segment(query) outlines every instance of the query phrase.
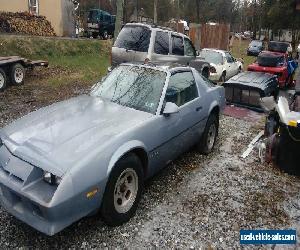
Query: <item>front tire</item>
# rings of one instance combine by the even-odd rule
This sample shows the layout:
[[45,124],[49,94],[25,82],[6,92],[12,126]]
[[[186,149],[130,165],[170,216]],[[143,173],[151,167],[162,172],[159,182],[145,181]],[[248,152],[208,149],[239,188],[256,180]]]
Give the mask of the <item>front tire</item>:
[[106,30],[104,31],[102,36],[104,40],[107,40],[109,37],[108,32]]
[[200,141],[198,145],[197,146],[197,150],[201,153],[205,155],[207,155],[213,151],[217,137],[219,128],[219,116],[216,114],[211,114],[208,119],[203,133]]
[[220,81],[221,83],[225,83],[226,79],[226,74],[227,73],[223,72],[221,78],[220,76]]
[[18,86],[23,84],[25,79],[25,70],[23,66],[21,64],[17,63],[12,66],[10,72],[11,83]]
[[140,160],[135,154],[131,153],[119,160],[113,169],[110,175],[105,191],[102,202],[101,210],[101,214],[105,223],[111,226],[117,226],[129,221],[131,217],[133,217],[136,211],[141,195],[143,187],[143,169],[142,164]]

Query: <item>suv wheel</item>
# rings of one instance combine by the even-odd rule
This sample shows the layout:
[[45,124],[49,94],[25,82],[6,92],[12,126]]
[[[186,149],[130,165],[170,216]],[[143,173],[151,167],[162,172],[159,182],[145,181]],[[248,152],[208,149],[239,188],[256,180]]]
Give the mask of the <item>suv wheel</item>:
[[108,32],[106,30],[104,31],[102,36],[104,40],[107,40],[109,37]]
[[101,212],[103,219],[108,225],[113,226],[117,226],[122,224],[126,222],[135,214],[141,195],[143,187],[143,170],[141,162],[138,157],[134,154],[129,154],[123,158],[117,163],[112,171],[108,181],[102,201]]

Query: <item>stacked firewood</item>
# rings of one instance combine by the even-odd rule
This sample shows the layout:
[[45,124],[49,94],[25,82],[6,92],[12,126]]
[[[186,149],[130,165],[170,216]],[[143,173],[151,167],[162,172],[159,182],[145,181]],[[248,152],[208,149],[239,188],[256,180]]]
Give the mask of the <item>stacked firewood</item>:
[[55,36],[54,30],[50,22],[43,16],[36,16],[31,14],[27,12],[14,13],[10,12],[0,12],[0,32],[14,33],[21,34],[25,34],[37,36]]

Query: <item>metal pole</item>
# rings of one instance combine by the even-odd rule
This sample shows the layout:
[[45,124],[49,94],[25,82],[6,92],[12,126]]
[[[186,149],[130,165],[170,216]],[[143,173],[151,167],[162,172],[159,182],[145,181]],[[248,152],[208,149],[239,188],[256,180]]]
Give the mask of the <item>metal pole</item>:
[[99,5],[99,9],[101,9],[101,0],[98,1]]

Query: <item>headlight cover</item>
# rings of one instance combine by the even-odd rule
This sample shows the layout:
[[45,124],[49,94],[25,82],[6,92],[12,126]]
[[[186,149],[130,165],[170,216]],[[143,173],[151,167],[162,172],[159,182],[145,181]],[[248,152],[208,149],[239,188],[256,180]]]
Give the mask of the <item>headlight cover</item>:
[[43,173],[43,180],[49,184],[51,185],[55,185],[58,186],[61,182],[62,178],[54,175],[52,173],[45,171]]

